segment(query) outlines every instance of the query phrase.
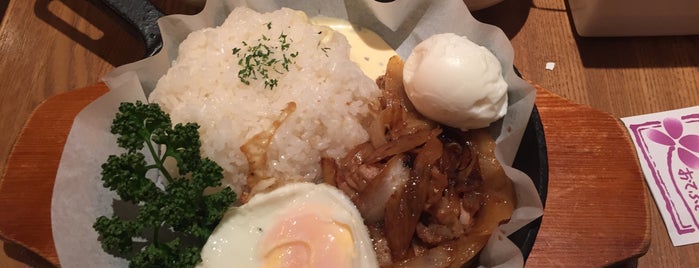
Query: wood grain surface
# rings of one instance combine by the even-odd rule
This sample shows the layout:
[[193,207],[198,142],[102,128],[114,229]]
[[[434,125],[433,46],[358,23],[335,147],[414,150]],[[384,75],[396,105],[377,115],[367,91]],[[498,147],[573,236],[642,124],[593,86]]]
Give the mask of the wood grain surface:
[[[585,104],[618,117],[654,112],[697,105],[699,100],[699,36],[607,38],[584,38],[577,36],[564,0],[506,0],[500,4],[476,13],[477,18],[501,27],[510,38],[516,53],[515,64],[527,78],[560,95],[580,104]],[[109,11],[91,1],[75,0],[0,0],[0,82],[0,130],[0,171],[4,171],[4,164],[26,120],[39,103],[51,96],[73,89],[91,85],[115,66],[139,59],[144,51],[136,32],[122,23]],[[652,241],[648,253],[639,259],[638,267],[699,267],[699,244],[673,248],[655,205],[651,206]],[[31,262],[35,256],[13,245],[6,244],[0,254],[0,267],[27,267],[18,258],[34,267],[42,265]],[[157,0],[157,4],[168,14],[176,12],[196,13],[202,1],[189,2],[169,0]],[[556,62],[555,70],[545,70],[546,62]],[[534,250],[540,249],[539,240]]]
[[[540,0],[526,1],[506,0],[500,4],[477,13],[476,18],[501,27],[510,38],[515,51],[515,64],[525,77],[547,89],[576,103],[588,105],[598,110],[607,112],[618,118],[694,106],[699,105],[699,36],[626,37],[586,38],[577,35],[565,0]],[[647,254],[638,260],[637,267],[699,267],[699,244],[673,247],[657,208],[654,202],[651,206],[651,243]],[[545,70],[546,62],[555,62],[555,70]]]
[[646,253],[650,241],[650,222],[649,199],[638,163],[634,157],[633,145],[624,128],[610,114],[568,101],[544,89],[538,88],[536,104],[543,124],[547,147],[549,170],[549,190],[541,228],[526,266],[531,267],[576,267],[580,265],[595,267],[615,265],[623,266],[635,262],[635,258]]
[[11,152],[0,186],[0,236],[39,255],[50,263],[55,265],[59,264],[51,230],[51,195],[53,191],[54,180],[64,146],[75,116],[88,104],[109,90],[104,83],[100,83],[94,86],[67,92],[54,96],[43,102],[39,106],[30,116]]
[[[537,86],[537,105],[544,128],[549,162],[549,181],[547,205],[536,242],[527,262],[533,267],[546,266],[568,267],[584,263],[593,267],[627,262],[645,253],[649,244],[650,228],[647,196],[638,165],[634,158],[628,156],[634,154],[629,139],[616,119],[607,114],[582,105],[575,104]],[[54,266],[59,264],[52,237],[50,211],[53,182],[63,148],[75,115],[93,100],[105,93],[107,89],[103,82],[92,86],[60,94],[40,104],[28,120],[11,152],[0,187],[0,237],[31,250]],[[600,252],[594,250],[601,247],[607,250]],[[35,185],[30,190],[26,185]]]

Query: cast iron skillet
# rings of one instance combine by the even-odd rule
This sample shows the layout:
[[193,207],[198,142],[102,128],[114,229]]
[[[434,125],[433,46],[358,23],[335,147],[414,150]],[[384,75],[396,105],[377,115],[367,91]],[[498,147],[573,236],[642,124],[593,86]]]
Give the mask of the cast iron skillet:
[[[529,175],[538,191],[542,204],[545,204],[548,182],[548,166],[546,146],[543,126],[541,122],[537,108],[534,107],[529,119],[521,144],[513,164],[514,167]],[[101,0],[111,9],[140,32],[144,39],[147,57],[154,55],[162,48],[162,38],[156,20],[165,15],[148,0],[133,0],[129,1],[117,0]],[[525,261],[531,251],[541,223],[541,217],[508,237],[521,249]],[[376,0],[382,2],[389,2],[393,0]],[[515,72],[521,76],[515,67]]]

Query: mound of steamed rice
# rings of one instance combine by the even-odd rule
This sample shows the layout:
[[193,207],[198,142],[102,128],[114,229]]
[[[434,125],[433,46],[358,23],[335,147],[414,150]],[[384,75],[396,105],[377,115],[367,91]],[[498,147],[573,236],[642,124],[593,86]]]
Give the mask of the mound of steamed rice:
[[[355,63],[349,60],[349,44],[342,34],[331,33],[329,28],[310,24],[305,14],[289,9],[282,9],[271,13],[261,14],[246,8],[236,8],[221,26],[192,32],[180,46],[178,56],[166,74],[159,81],[149,100],[160,104],[163,109],[170,114],[173,123],[196,122],[200,125],[201,149],[202,155],[215,161],[224,168],[224,182],[240,193],[246,181],[249,163],[239,148],[257,134],[269,129],[289,102],[296,102],[296,109],[281,125],[272,139],[267,152],[269,174],[279,179],[298,181],[313,181],[320,176],[320,157],[340,158],[353,147],[368,140],[368,135],[362,125],[369,116],[369,103],[378,97],[379,91],[373,79],[364,75]],[[243,84],[237,74],[241,69],[238,57],[231,52],[235,48],[245,49],[243,42],[249,45],[257,44],[263,35],[274,41],[283,34],[287,36],[290,52],[299,52],[285,74],[272,73],[279,83],[274,89],[265,88],[263,79],[251,80],[249,85]]]

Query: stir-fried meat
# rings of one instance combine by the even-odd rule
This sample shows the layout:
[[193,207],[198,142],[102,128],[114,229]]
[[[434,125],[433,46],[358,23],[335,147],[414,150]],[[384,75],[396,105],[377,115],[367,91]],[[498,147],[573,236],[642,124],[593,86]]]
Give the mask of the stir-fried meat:
[[441,198],[426,211],[437,224],[445,225],[449,225],[453,224],[458,223],[460,214],[462,209],[461,201],[454,191],[447,191],[443,197]]
[[427,225],[420,223],[417,226],[416,231],[417,237],[422,241],[430,245],[438,245],[444,242],[453,240],[459,237],[463,234],[465,230],[463,226],[455,224],[456,225],[445,225],[434,223]]
[[482,205],[483,201],[483,196],[481,193],[477,192],[465,192],[462,197],[461,200],[461,208],[467,212],[472,215],[475,215],[478,211]]
[[369,225],[368,230],[369,234],[372,239],[373,246],[377,257],[378,262],[380,267],[385,267],[390,266],[393,262],[390,249],[388,246],[388,243],[383,232],[383,228],[378,225]]
[[376,80],[383,93],[378,104],[374,105],[375,115],[368,129],[370,141],[358,146],[335,164],[323,162],[324,181],[335,185],[349,196],[358,208],[368,226],[381,266],[410,267],[458,267],[469,262],[481,250],[496,227],[509,219],[514,208],[514,192],[510,181],[495,158],[494,151],[494,142],[486,130],[471,130],[466,132],[440,125],[425,118],[416,111],[405,94],[402,81],[403,62],[395,56],[389,62],[386,75]]

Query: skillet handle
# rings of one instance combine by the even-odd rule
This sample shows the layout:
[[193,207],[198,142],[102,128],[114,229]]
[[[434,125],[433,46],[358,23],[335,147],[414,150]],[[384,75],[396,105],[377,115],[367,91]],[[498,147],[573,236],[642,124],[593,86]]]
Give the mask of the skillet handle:
[[144,38],[146,54],[146,58],[152,56],[162,49],[162,38],[157,20],[164,15],[159,9],[148,0],[100,0],[106,5],[114,11],[127,22],[138,30]]

